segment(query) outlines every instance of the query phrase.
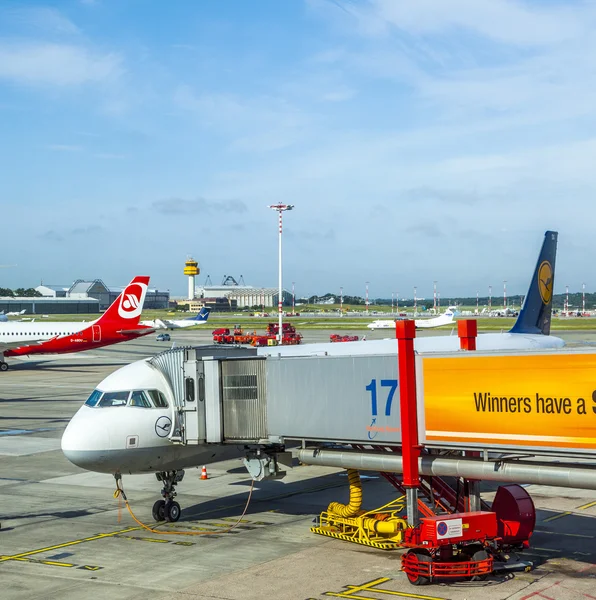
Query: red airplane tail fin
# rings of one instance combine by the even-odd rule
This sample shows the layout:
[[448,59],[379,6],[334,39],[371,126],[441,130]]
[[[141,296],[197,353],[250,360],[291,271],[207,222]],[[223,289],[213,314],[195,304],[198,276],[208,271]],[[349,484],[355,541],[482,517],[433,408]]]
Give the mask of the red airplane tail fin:
[[128,285],[119,296],[96,322],[96,324],[101,324],[107,322],[119,322],[128,328],[138,325],[141,315],[148,286],[150,277],[146,276],[136,276]]

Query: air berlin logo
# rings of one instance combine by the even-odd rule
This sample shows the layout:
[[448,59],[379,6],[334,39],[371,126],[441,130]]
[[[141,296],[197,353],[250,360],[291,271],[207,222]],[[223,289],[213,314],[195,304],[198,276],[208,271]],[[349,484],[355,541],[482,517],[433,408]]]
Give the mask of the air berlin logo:
[[147,286],[141,283],[134,283],[127,287],[121,296],[118,312],[119,316],[125,319],[131,319],[140,316],[143,307],[142,304],[146,292]]

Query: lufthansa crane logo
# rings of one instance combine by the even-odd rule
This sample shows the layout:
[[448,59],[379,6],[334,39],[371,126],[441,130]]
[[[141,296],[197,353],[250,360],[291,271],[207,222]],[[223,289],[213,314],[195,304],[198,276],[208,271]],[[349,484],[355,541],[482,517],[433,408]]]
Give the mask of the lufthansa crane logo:
[[538,286],[540,295],[542,300],[545,305],[549,304],[552,298],[553,290],[553,272],[552,267],[549,261],[543,261],[538,270]]
[[172,422],[170,418],[166,416],[160,416],[155,424],[155,430],[156,434],[160,437],[166,437],[170,432]]
[[119,316],[125,319],[131,319],[140,316],[143,306],[142,307],[144,297],[147,289],[147,285],[140,283],[133,283],[125,289],[121,296],[118,312]]

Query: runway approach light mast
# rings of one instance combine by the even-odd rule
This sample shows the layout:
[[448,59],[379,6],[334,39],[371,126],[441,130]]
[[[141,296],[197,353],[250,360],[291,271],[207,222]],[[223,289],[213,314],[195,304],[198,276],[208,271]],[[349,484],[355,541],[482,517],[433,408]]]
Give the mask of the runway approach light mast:
[[193,300],[195,296],[195,276],[199,274],[200,270],[198,266],[198,262],[191,257],[189,257],[185,264],[184,275],[188,276],[189,280],[188,287],[188,300]]

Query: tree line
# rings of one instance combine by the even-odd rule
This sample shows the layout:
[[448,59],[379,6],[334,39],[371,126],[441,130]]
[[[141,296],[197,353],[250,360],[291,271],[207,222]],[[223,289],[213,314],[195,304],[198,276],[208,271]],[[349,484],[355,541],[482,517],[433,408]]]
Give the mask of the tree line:
[[0,288],[0,297],[43,297],[42,294],[33,288],[17,288],[13,290],[8,288]]

